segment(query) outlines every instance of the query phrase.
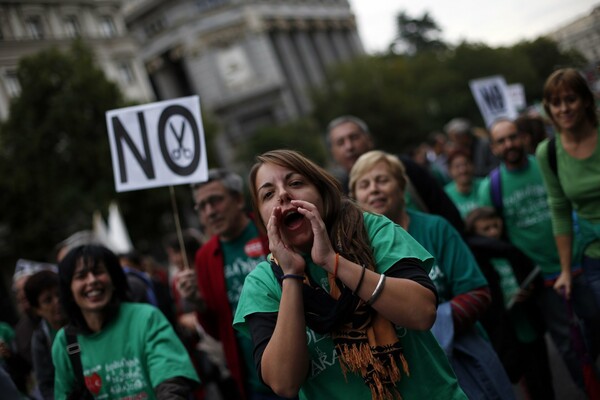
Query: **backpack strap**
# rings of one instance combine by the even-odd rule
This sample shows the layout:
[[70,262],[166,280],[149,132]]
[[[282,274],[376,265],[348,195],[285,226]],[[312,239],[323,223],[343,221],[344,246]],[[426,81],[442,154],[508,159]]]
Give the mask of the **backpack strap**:
[[155,294],[153,282],[149,276],[143,272],[131,267],[123,266],[123,269],[126,275],[134,276],[141,281],[142,281],[146,288],[146,298],[149,304],[153,305],[158,307],[158,301]]
[[557,178],[558,178],[558,168],[556,150],[556,137],[552,137],[549,141],[548,143],[547,150],[548,160],[550,168]]
[[502,211],[503,205],[502,199],[501,180],[500,167],[495,167],[490,173],[490,195],[492,204],[498,213],[502,215]]

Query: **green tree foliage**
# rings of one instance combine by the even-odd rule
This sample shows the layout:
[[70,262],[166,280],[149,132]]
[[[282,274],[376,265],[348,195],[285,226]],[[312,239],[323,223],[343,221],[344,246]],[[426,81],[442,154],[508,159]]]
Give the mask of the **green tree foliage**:
[[54,245],[73,231],[83,226],[89,228],[92,210],[106,205],[110,194],[114,191],[110,163],[110,155],[104,118],[105,111],[123,105],[122,97],[115,85],[107,81],[102,72],[94,66],[92,53],[78,41],[67,53],[52,49],[24,59],[20,62],[17,74],[22,88],[21,95],[11,103],[10,116],[2,128],[0,163],[0,189],[3,193],[1,223],[9,228],[7,242],[11,255],[44,260]]
[[[105,117],[106,111],[125,106],[122,96],[115,84],[107,80],[102,71],[95,65],[93,53],[81,42],[76,42],[68,51],[48,50],[22,60],[17,71],[22,90],[20,96],[12,101],[9,117],[0,127],[0,204],[0,261],[7,268],[12,268],[16,259],[21,257],[37,260],[52,260],[54,246],[76,230],[91,229],[93,212],[99,209],[106,217],[109,201],[116,200],[120,207],[135,247],[142,252],[148,251],[160,254],[162,236],[175,230],[168,187],[121,193],[115,193],[114,180]],[[181,215],[187,212],[192,224],[196,222],[193,214],[189,186],[183,185],[174,188]],[[205,116],[204,125],[210,152],[216,126],[211,118]]]
[[313,92],[312,97],[314,108],[313,116],[321,127],[325,127],[329,121],[336,117],[349,114],[358,116],[366,121],[378,144],[385,144],[391,149],[398,149],[415,140],[420,129],[418,125],[421,121],[414,119],[412,113],[419,112],[420,106],[412,95],[415,86],[410,77],[407,60],[399,57],[392,59],[384,57],[366,57],[347,64],[341,65],[330,72],[323,87]]
[[448,47],[440,38],[441,30],[437,24],[430,15],[426,12],[420,17],[411,17],[405,12],[400,12],[396,17],[396,27],[397,33],[396,37],[390,46],[390,51],[394,53],[411,55],[428,51],[439,51],[444,50]]
[[[470,80],[497,75],[504,76],[508,84],[520,83],[524,86],[528,104],[540,101],[543,83],[549,74],[559,66],[582,66],[582,57],[578,53],[560,51],[556,42],[541,38],[531,42],[523,42],[511,47],[493,48],[483,44],[463,42],[456,46],[437,51],[417,51],[411,56],[388,54],[360,58],[331,70],[324,86],[313,92],[312,97],[315,107],[312,115],[321,127],[325,127],[330,120],[340,115],[351,114],[364,119],[369,126],[378,147],[391,152],[403,152],[424,140],[433,131],[440,130],[453,117],[465,117],[479,125],[484,124],[468,84]],[[411,20],[404,13],[399,16]]]
[[267,151],[277,149],[289,149],[300,151],[312,160],[323,166],[327,159],[327,153],[323,136],[314,123],[309,120],[301,119],[285,125],[279,126],[271,126],[260,129],[250,138],[237,148],[236,160],[242,165],[249,166],[254,163],[254,157]]
[[524,41],[514,46],[511,50],[516,54],[522,54],[530,63],[533,73],[532,79],[527,82],[526,92],[529,100],[538,100],[542,98],[543,85],[547,77],[555,70],[562,67],[568,67],[583,68],[587,63],[585,57],[577,51],[572,50],[568,51],[561,51],[555,42],[547,38],[542,37],[532,41]]
[[208,167],[211,168],[218,167],[217,147],[216,140],[220,127],[213,115],[207,113],[203,113],[202,117],[202,121],[205,139]]

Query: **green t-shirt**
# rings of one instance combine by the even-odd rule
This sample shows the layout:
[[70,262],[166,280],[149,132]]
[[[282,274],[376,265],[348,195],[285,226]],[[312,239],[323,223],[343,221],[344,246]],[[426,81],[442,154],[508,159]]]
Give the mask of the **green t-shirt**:
[[[258,231],[254,223],[250,222],[238,238],[228,242],[221,242],[222,253],[224,256],[224,269],[226,288],[228,298],[233,315],[235,313],[242,290],[244,282],[248,274],[255,269],[258,264],[266,259],[262,250],[262,243],[259,237]],[[249,385],[252,391],[262,393],[271,393],[271,390],[261,383],[258,377],[253,357],[253,344],[250,338],[235,331],[238,345],[244,364],[246,372],[246,381]]]
[[415,211],[409,210],[407,212],[410,218],[408,233],[430,253],[434,256],[435,262],[429,274],[437,289],[440,302],[450,301],[453,297],[481,287],[488,286],[487,282],[468,247],[459,234],[444,218]]
[[[155,399],[154,388],[165,380],[176,377],[184,377],[194,381],[199,380],[187,352],[169,323],[160,311],[154,306],[138,303],[122,303],[115,319],[99,332],[88,335],[76,335],[81,351],[81,361],[86,384],[91,393],[98,399]],[[66,348],[67,344],[64,329],[60,329],[52,346],[52,357],[55,367],[55,399],[65,399],[75,384],[76,380]]]
[[[552,226],[545,188],[542,179],[536,160],[533,156],[528,156],[528,164],[520,170],[507,170],[503,162],[500,167],[501,177],[501,187],[503,207],[502,211],[506,232],[511,242],[539,266],[542,272],[546,277],[555,275],[560,272],[560,266],[558,254],[552,231]],[[480,187],[479,194],[480,204],[487,206],[493,206],[490,191],[490,179],[486,178]]]
[[[445,354],[430,331],[415,331],[397,327],[398,332],[410,370],[410,376],[403,376],[397,387],[404,399],[462,399],[466,398],[459,386]],[[307,340],[311,365],[309,376],[300,390],[300,399],[371,399],[370,391],[360,376],[349,373],[344,377],[331,337],[327,334],[321,335],[307,328]],[[420,260],[428,272],[433,262],[431,255],[400,227],[381,215],[365,213],[364,220],[373,249],[377,272],[383,273],[398,261],[404,258],[415,258]],[[250,314],[261,312],[271,313],[278,312],[282,291],[268,263],[264,261],[247,278],[234,320],[234,327],[248,334],[248,329],[245,319]],[[327,272],[307,259],[307,271],[325,290],[329,290]]]
[[4,322],[0,322],[0,339],[10,346],[13,340],[14,340],[15,334],[14,330],[8,323]]
[[[14,329],[6,322],[0,322],[0,341],[3,341],[9,348],[13,348],[13,342],[15,335]],[[5,364],[5,360],[0,356],[0,369]]]
[[573,228],[572,211],[576,211],[580,230],[576,236],[585,248],[585,254],[593,258],[600,258],[600,143],[596,144],[594,152],[587,159],[578,159],[571,156],[564,150],[561,141],[561,135],[556,135],[556,157],[558,176],[550,169],[548,157],[548,138],[538,146],[536,153],[548,192],[549,202],[552,212],[554,234],[566,234],[571,233]]
[[457,188],[456,183],[452,181],[445,185],[444,188],[445,192],[456,206],[462,218],[465,219],[469,212],[478,207],[479,207],[479,201],[478,196],[479,188],[483,179],[479,178],[473,178],[472,187],[470,192],[466,194],[459,192]]
[[507,307],[512,304],[512,299],[517,295],[520,290],[519,284],[515,276],[511,266],[507,259],[501,258],[494,258],[490,260],[494,269],[498,274],[500,287],[502,291],[505,306]]

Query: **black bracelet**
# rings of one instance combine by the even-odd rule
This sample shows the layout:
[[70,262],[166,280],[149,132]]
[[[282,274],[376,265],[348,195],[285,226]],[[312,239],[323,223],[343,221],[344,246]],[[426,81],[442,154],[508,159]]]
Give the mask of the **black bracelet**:
[[355,290],[353,292],[354,295],[358,295],[357,294],[362,284],[366,269],[366,265],[363,264],[361,274]]
[[287,278],[297,279],[300,280],[304,280],[304,275],[294,274],[284,274],[283,276],[282,274],[281,281],[282,281]]

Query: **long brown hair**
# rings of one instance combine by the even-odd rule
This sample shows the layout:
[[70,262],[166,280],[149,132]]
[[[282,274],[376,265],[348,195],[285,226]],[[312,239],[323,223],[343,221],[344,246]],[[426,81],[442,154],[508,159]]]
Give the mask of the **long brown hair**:
[[[260,216],[258,205],[258,194],[256,184],[256,178],[259,168],[265,164],[272,164],[287,168],[296,172],[308,179],[318,190],[323,200],[324,210],[323,220],[326,226],[331,242],[335,250],[345,257],[358,263],[368,265],[373,265],[373,258],[369,240],[364,225],[362,210],[351,200],[346,197],[342,192],[340,183],[328,172],[297,151],[279,149],[267,152],[256,157],[256,162],[249,173],[249,186],[252,204],[256,216]],[[258,223],[261,230],[266,232],[265,223],[259,217]]]

